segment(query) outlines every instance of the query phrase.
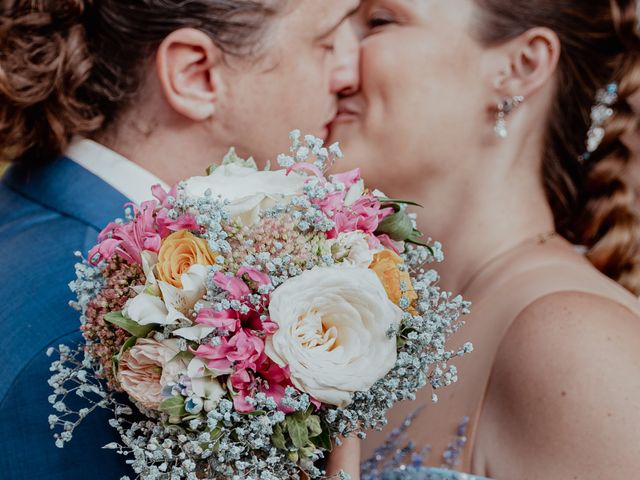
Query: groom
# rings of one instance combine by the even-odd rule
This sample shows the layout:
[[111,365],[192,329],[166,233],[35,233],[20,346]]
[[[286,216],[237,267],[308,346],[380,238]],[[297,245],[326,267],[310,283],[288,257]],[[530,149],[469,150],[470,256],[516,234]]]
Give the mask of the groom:
[[[63,449],[56,449],[46,418],[54,411],[46,399],[52,392],[48,384],[50,359],[44,353],[60,344],[74,345],[81,341],[78,314],[67,305],[72,296],[67,285],[74,277],[74,250],[86,253],[108,221],[122,215],[122,205],[128,201],[138,202],[149,197],[149,188],[153,183],[171,184],[185,177],[201,174],[211,162],[221,159],[228,147],[235,144],[240,155],[252,155],[261,163],[287,148],[287,132],[295,127],[326,138],[327,125],[335,114],[338,94],[358,87],[357,42],[347,17],[358,5],[358,0],[288,0],[259,40],[262,51],[254,63],[232,58],[221,61],[224,52],[208,36],[193,28],[179,28],[165,37],[145,73],[141,94],[107,126],[89,139],[76,138],[66,152],[57,158],[15,163],[0,181],[0,323],[0,478],[8,480],[26,479],[33,480],[117,479],[124,475],[136,476],[126,465],[126,458],[100,447],[117,439],[105,412],[94,412],[74,431],[74,439]],[[0,155],[8,147],[0,144]]]

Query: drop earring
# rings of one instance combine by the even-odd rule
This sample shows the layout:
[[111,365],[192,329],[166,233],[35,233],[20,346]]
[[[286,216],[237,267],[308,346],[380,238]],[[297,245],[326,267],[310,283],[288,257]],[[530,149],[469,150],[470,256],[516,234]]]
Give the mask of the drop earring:
[[498,110],[496,123],[494,129],[496,136],[501,139],[506,139],[508,136],[508,130],[506,120],[507,115],[524,102],[524,96],[515,96],[513,97],[504,97],[498,104]]

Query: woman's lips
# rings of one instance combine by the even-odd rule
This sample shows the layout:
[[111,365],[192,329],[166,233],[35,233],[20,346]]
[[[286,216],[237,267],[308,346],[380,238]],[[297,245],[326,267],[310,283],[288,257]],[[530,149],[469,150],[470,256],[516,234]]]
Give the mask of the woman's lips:
[[335,124],[346,123],[351,122],[357,119],[358,114],[355,110],[348,108],[340,108],[337,113],[332,123]]

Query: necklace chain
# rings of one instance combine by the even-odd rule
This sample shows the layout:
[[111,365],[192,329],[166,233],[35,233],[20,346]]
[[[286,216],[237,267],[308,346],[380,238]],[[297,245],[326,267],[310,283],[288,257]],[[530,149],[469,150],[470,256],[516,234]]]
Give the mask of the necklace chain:
[[532,237],[528,237],[510,247],[506,250],[490,258],[480,265],[480,266],[469,278],[460,291],[461,294],[465,294],[470,287],[482,272],[483,272],[490,266],[500,259],[518,249],[532,242],[533,242],[537,245],[542,245],[546,243],[557,235],[557,231],[550,231],[536,235]]

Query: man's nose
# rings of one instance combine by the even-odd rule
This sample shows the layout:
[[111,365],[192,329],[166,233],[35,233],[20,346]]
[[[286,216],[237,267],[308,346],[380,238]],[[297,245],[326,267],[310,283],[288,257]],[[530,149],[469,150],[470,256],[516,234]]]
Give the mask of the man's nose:
[[340,30],[336,39],[335,64],[331,80],[331,93],[346,95],[353,93],[358,90],[360,81],[359,64],[360,51],[359,44],[356,34],[349,20]]

